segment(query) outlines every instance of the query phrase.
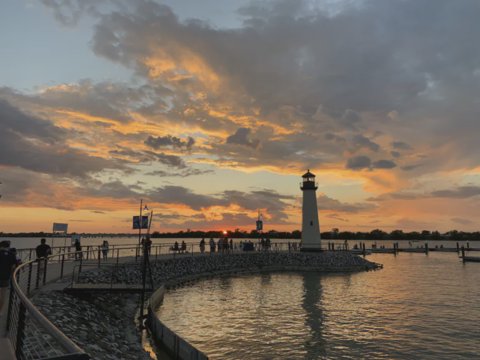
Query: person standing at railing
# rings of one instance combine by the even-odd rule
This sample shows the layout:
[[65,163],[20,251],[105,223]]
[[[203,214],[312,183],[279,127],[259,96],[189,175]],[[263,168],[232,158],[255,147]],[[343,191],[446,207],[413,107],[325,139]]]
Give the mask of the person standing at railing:
[[0,244],[0,317],[2,314],[3,306],[6,300],[6,294],[9,286],[9,282],[17,261],[15,256],[10,250],[9,252],[10,242],[8,241],[2,241]]
[[75,246],[75,260],[80,260],[82,257],[82,248],[79,238],[75,239],[74,248]]
[[104,240],[101,246],[102,256],[103,254],[103,260],[107,261],[109,249],[109,244],[107,240]]
[[205,250],[205,240],[206,239],[202,238],[199,245],[200,251],[203,254]]
[[44,238],[41,239],[41,244],[36,247],[36,252],[37,260],[45,258],[51,255],[52,253],[51,247],[47,244],[46,243],[46,239]]

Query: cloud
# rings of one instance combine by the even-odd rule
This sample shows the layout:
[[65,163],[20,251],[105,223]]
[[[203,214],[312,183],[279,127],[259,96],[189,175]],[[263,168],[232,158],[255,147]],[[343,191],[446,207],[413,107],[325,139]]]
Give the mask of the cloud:
[[180,171],[176,171],[174,172],[162,170],[157,170],[150,172],[149,172],[144,175],[163,177],[185,177],[202,175],[215,173],[214,172],[214,171],[210,169],[204,169],[206,170],[190,168],[189,169],[185,169]]
[[257,148],[259,144],[259,140],[251,140],[250,138],[251,130],[248,128],[239,128],[234,134],[227,137],[226,142],[228,144],[235,144],[242,145],[254,148]]
[[278,223],[284,222],[288,219],[287,211],[291,204],[290,204],[295,198],[291,196],[283,195],[273,190],[265,189],[246,192],[231,190],[209,195],[197,194],[189,189],[179,186],[165,186],[155,189],[147,194],[151,200],[161,203],[181,204],[185,205],[194,210],[198,211],[213,207],[228,208],[226,207],[237,206],[245,211],[256,212],[261,209],[269,219]]
[[390,160],[379,160],[374,162],[373,161],[372,166],[373,168],[382,169],[391,169],[396,167],[396,163]]
[[392,147],[397,150],[410,150],[413,148],[410,145],[404,142],[399,141],[395,141],[391,143]]
[[154,158],[159,162],[168,166],[170,166],[180,168],[185,168],[186,166],[184,160],[180,157],[176,155],[172,155],[163,153],[164,152],[158,153],[147,151],[145,153],[150,155]]
[[480,195],[480,186],[461,186],[455,189],[440,190],[431,192],[431,196],[437,197],[452,198],[456,198],[461,199],[468,198]]
[[463,225],[470,225],[474,224],[474,222],[468,219],[464,218],[455,217],[450,219],[452,220],[450,221]]
[[380,146],[372,141],[366,137],[362,135],[355,135],[352,140],[352,144],[355,148],[356,149],[366,149],[370,150],[374,152],[378,152],[380,148]]
[[371,161],[369,157],[361,155],[360,156],[356,156],[351,158],[347,160],[346,168],[354,170],[369,169],[371,165]]
[[372,203],[353,203],[355,204],[339,202],[341,201],[329,197],[324,194],[319,194],[317,197],[318,210],[322,210],[337,211],[347,213],[355,213],[368,211],[374,209],[375,207]]
[[79,151],[71,148],[65,142],[67,132],[63,129],[56,127],[50,122],[27,114],[14,107],[7,102],[0,99],[0,120],[3,126],[0,136],[0,165],[16,166],[26,169],[42,173],[75,176],[83,176],[91,172],[98,172],[107,168],[122,166],[96,156],[90,156]]
[[145,140],[145,144],[155,149],[163,147],[170,147],[178,149],[183,149],[190,150],[195,142],[195,141],[192,137],[188,137],[187,140],[182,140],[174,136],[169,135],[165,136],[157,137],[150,136]]

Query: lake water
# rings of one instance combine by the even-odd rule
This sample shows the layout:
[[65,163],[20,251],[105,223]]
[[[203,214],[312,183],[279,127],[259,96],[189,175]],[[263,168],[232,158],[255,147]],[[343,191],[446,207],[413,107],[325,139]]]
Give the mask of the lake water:
[[404,253],[394,256],[390,254],[374,254],[366,258],[385,265],[380,271],[349,274],[290,273],[276,273],[201,280],[192,285],[168,291],[157,315],[173,330],[204,352],[212,359],[465,359],[480,358],[480,263],[461,263],[456,253],[432,253],[428,255]]

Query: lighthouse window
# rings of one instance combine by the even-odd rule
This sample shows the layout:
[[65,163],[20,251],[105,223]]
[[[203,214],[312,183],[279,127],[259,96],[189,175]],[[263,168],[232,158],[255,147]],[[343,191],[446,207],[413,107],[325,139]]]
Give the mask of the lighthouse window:
[[310,221],[310,226],[313,226],[313,221]]

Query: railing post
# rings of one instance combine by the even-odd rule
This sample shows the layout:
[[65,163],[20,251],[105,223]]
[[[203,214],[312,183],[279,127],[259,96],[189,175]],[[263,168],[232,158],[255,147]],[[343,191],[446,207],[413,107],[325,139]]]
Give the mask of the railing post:
[[38,289],[39,287],[40,277],[41,265],[42,261],[41,259],[37,259],[37,269],[36,278],[35,289]]
[[43,284],[44,286],[46,282],[47,270],[48,260],[47,256],[44,260],[43,278]]
[[[78,273],[79,274],[81,273],[82,269],[83,260],[83,256],[80,256],[79,270]],[[87,252],[87,256],[88,258],[88,254]]]
[[28,275],[27,288],[27,296],[31,295],[30,294],[31,283],[31,279],[33,267],[33,263],[30,262],[29,265]]
[[90,247],[91,246],[87,246],[87,255],[86,260],[88,260],[89,259]]
[[63,279],[64,269],[65,254],[63,254],[62,257],[61,262],[61,266],[60,279]]
[[157,260],[158,256],[158,244],[155,248],[155,260]]
[[97,264],[99,269],[100,267],[101,255],[101,251],[99,247],[98,249],[98,259]]
[[18,321],[16,339],[15,353],[17,359],[22,359],[24,358],[23,353],[23,342],[25,334],[25,327],[26,309],[22,301],[19,301],[19,308]]
[[[14,287],[10,286],[11,290],[10,291],[9,298],[9,302],[7,315],[7,319],[6,330],[8,331],[10,328],[11,319],[12,313],[11,315],[14,298],[14,293],[13,288]],[[10,284],[11,286],[11,283]]]
[[120,249],[117,249],[117,254],[116,263],[117,267],[119,263],[119,257]]

